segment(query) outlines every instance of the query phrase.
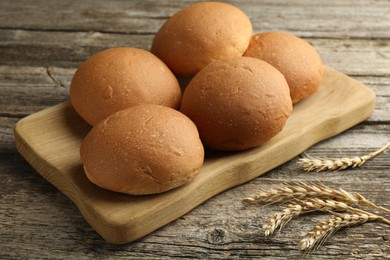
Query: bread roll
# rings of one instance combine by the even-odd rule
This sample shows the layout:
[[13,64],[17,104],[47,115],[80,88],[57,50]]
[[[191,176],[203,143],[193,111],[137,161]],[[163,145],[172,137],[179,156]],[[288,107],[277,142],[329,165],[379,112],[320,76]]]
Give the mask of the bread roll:
[[122,109],[142,103],[148,103],[166,106],[178,109],[180,105],[181,95],[181,90],[176,78],[164,63],[151,53],[144,50],[133,48],[111,48],[98,53],[91,57],[80,66],[75,73],[71,83],[70,92],[71,103],[80,116],[86,120],[89,124],[94,125],[108,116]]
[[204,160],[204,150],[196,127],[192,121],[180,112],[170,108],[151,104],[142,104],[115,113],[94,126],[82,142],[80,150],[80,156],[87,176],[90,181],[101,187],[112,191],[135,195],[151,194],[163,192],[179,186],[191,180],[199,170]]
[[269,64],[256,58],[244,57],[239,57],[226,60],[215,61],[199,72],[190,82],[184,92],[182,102],[181,111],[194,121],[198,128],[202,140],[206,146],[219,150],[242,150],[263,144],[282,130],[292,110],[292,104],[287,83],[282,74]]
[[254,35],[245,54],[245,56],[258,58],[269,63],[279,70],[285,77],[288,83],[292,100],[294,104],[314,93],[319,86],[322,79],[323,71],[323,64],[319,54],[317,52],[308,42],[291,34],[284,32],[267,32]]
[[170,69],[178,76],[193,76],[200,70],[211,62],[217,60],[240,56],[244,53],[248,46],[251,36],[253,32],[251,23],[248,17],[239,9],[229,4],[217,2],[201,2],[189,6],[176,13],[164,23],[155,36],[152,46],[152,52],[167,64]]

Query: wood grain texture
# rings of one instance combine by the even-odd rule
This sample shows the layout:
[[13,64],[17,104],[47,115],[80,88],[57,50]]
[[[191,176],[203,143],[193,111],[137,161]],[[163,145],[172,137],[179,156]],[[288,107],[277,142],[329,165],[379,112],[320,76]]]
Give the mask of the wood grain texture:
[[[19,0],[2,1],[0,7],[3,11],[0,22],[2,28],[14,28],[32,30],[81,31],[94,31],[115,33],[148,34],[154,33],[169,16],[183,7],[198,1],[156,1],[152,0],[118,1],[107,3],[103,1],[81,1],[73,0],[63,3],[52,1],[37,0],[33,2],[27,2]],[[339,37],[347,34],[351,37],[382,38],[389,38],[388,29],[390,3],[386,0],[358,0],[353,1],[339,0],[323,1],[319,0],[313,1],[300,0],[296,1],[283,0],[275,2],[271,0],[261,1],[257,0],[241,1],[223,1],[238,6],[250,17],[256,31],[261,30],[287,30],[299,35],[310,37]],[[343,26],[333,21],[329,17],[343,21]],[[16,16],[22,16],[26,19],[9,19]]]
[[[92,1],[43,1],[1,0],[0,5],[0,243],[0,259],[93,259],[97,258],[122,259],[170,259],[174,258],[219,259],[295,259],[301,256],[296,247],[300,237],[325,216],[313,214],[295,220],[276,238],[266,239],[260,225],[276,211],[277,207],[244,207],[240,200],[256,191],[290,180],[314,181],[319,180],[332,187],[341,187],[351,191],[357,191],[381,205],[390,207],[388,198],[389,188],[390,150],[386,151],[367,163],[361,168],[337,173],[307,174],[296,165],[297,157],[244,185],[230,189],[207,201],[177,220],[139,240],[125,245],[111,245],[105,242],[86,222],[72,201],[33,170],[15,149],[13,129],[16,122],[25,116],[68,100],[69,83],[75,69],[87,56],[107,47],[127,45],[148,49],[153,35],[168,15],[194,1],[161,0],[155,1],[96,0]],[[289,31],[307,39],[318,49],[326,64],[364,83],[376,93],[377,101],[373,115],[367,120],[342,134],[312,146],[307,153],[319,156],[348,156],[361,155],[374,151],[390,140],[390,58],[389,54],[390,2],[386,0],[293,0],[255,0],[243,1],[230,1],[250,15],[255,31],[276,30]],[[371,223],[337,233],[317,251],[306,259],[388,259],[390,254],[390,231],[388,227]]]
[[268,143],[257,148],[235,153],[219,153],[208,151],[203,165],[200,171],[192,181],[185,185],[165,193],[147,196],[130,196],[107,191],[99,188],[90,183],[83,172],[79,157],[80,143],[90,128],[77,114],[68,102],[50,108],[24,118],[17,123],[15,129],[16,144],[19,151],[41,175],[74,201],[89,224],[105,239],[110,243],[121,244],[136,240],[178,218],[208,199],[227,189],[249,181],[282,164],[301,153],[317,142],[338,134],[369,117],[375,108],[375,94],[363,84],[327,67],[319,90],[309,98],[294,106],[294,111],[283,130]]

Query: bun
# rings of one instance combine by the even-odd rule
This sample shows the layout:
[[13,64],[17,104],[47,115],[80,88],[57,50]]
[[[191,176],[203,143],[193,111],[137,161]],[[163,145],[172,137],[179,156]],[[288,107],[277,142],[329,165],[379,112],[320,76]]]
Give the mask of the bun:
[[133,48],[111,48],[98,53],[91,57],[82,64],[80,66],[75,73],[71,83],[70,92],[71,103],[80,116],[90,124],[94,125],[108,116],[120,110],[142,103],[148,103],[166,106],[178,109],[180,105],[181,94],[181,90],[176,78],[164,63],[151,53],[144,50]]
[[81,143],[80,156],[87,176],[90,181],[101,187],[112,191],[135,195],[152,194],[166,191],[182,185],[192,179],[199,170],[204,160],[204,150],[196,127],[193,122],[180,112],[170,108],[151,104],[143,104],[120,111],[103,120],[94,127]]
[[266,32],[254,35],[251,40],[248,48],[244,56],[253,57],[263,60],[269,63],[279,70],[285,77],[288,83],[292,100],[294,104],[314,93],[317,89],[322,79],[323,71],[323,64],[321,59],[314,47],[304,40],[286,32]]
[[178,76],[193,76],[212,61],[240,56],[244,53],[248,46],[251,36],[253,32],[251,23],[248,17],[239,9],[229,4],[217,2],[201,2],[189,6],[176,13],[165,22],[154,37],[152,48],[152,52],[167,64],[170,69]]
[[194,121],[199,130],[201,138],[205,145],[211,148],[219,150],[241,150],[260,145],[266,142],[282,130],[288,117],[292,111],[292,104],[287,83],[282,74],[269,64],[258,59],[247,57],[239,57],[226,60],[216,61],[212,63],[199,72],[190,82],[183,95],[181,111]]

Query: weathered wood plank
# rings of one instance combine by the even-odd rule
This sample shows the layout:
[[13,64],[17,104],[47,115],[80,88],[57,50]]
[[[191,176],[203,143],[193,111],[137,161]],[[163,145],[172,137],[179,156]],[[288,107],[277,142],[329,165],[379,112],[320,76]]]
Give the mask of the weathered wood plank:
[[29,114],[33,111],[43,110],[42,109],[62,102],[69,99],[69,91],[70,81],[74,73],[74,69],[53,68],[49,67],[45,68],[41,67],[18,67],[0,66],[0,92],[2,93],[0,96],[0,116],[21,117]]
[[[116,1],[108,3],[104,1],[81,1],[74,0],[61,3],[54,1],[38,1],[6,0],[0,2],[0,8],[2,12],[0,19],[1,28],[40,30],[79,31],[90,31],[151,34],[155,32],[168,17],[183,7],[197,1],[156,1],[152,0],[144,1]],[[225,1],[235,5],[243,10],[251,18],[255,31],[272,30],[287,30],[306,37],[328,37],[389,38],[389,25],[390,17],[388,12],[390,4],[387,0],[369,0],[349,1],[345,0],[319,1],[290,1],[286,0],[280,1],[253,1]]]
[[[154,35],[130,35],[84,32],[49,32],[17,30],[0,30],[0,53],[3,65],[38,66],[76,67],[91,55],[106,48],[127,46],[132,47],[141,48],[149,50]],[[307,39],[318,51],[326,64],[344,73],[351,75],[376,75],[386,76],[390,75],[390,41],[386,40],[358,39]]]
[[22,66],[26,65],[76,67],[91,55],[97,52],[110,47],[116,47],[129,46],[138,48],[149,49],[153,37],[149,35],[104,34],[97,32],[78,32],[78,33],[30,31],[20,30],[0,30],[0,54],[2,57],[2,64],[7,65],[17,65]]
[[339,40],[319,39],[309,39],[309,41],[319,52],[325,64],[328,64],[337,70],[338,70],[349,75],[358,76],[367,76],[372,75],[389,77],[390,73],[390,41],[386,40],[373,40],[369,39],[357,40],[349,40],[343,39]]

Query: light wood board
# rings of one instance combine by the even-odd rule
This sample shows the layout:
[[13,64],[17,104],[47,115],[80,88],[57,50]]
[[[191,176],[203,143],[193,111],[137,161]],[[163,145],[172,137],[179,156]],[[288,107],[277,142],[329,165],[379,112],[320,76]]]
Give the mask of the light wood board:
[[317,142],[338,134],[371,116],[375,106],[375,94],[365,85],[330,68],[326,68],[323,80],[318,91],[309,98],[297,104],[283,131],[263,146],[241,152],[229,153],[207,151],[205,162],[198,175],[189,183],[171,191],[156,195],[142,196],[130,196],[104,190],[90,183],[84,173],[79,158],[79,147],[82,139],[91,128],[75,113],[69,102],[63,103],[31,115],[19,121],[15,127],[15,139],[18,150],[27,161],[46,179],[54,185],[75,203],[86,220],[104,239],[111,243],[120,244],[127,243],[146,235],[183,215],[198,205],[221,192],[257,177],[295,157]]

